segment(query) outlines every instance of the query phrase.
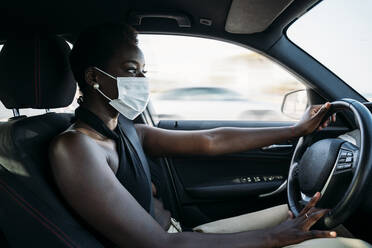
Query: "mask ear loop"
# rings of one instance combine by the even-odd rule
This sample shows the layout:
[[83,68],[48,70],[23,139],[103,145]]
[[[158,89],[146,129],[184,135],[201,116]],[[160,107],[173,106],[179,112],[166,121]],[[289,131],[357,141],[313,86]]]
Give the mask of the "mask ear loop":
[[112,99],[111,99],[102,92],[99,88],[99,84],[98,83],[94,83],[96,84],[93,84],[93,88],[98,91],[101,95],[105,97],[107,100],[112,101]]
[[104,71],[96,67],[92,67],[94,68],[107,76],[113,78],[111,79],[118,80],[116,78]]
[[[111,99],[104,94],[99,88],[99,84],[98,83],[94,83],[96,84],[93,84],[93,88],[103,95],[107,100],[112,101],[112,99]],[[112,78],[113,79],[117,81],[117,79],[111,75],[96,67],[92,67],[94,68],[107,76]]]

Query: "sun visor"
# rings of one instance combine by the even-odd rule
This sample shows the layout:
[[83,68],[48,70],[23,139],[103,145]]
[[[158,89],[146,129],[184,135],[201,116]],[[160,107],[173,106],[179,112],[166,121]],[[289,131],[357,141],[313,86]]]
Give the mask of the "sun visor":
[[294,0],[233,0],[228,15],[225,27],[225,30],[230,33],[241,34],[249,34],[261,32],[268,28],[274,21]]

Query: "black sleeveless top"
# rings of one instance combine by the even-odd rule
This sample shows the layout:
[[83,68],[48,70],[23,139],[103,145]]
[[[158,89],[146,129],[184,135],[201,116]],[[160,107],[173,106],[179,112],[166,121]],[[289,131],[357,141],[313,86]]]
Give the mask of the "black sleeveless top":
[[146,211],[154,217],[154,214],[152,198],[152,192],[150,171],[146,159],[135,130],[133,122],[120,115],[117,126],[114,131],[110,130],[100,118],[90,111],[80,106],[75,111],[75,117],[91,127],[96,131],[106,137],[112,139],[116,142],[117,150],[119,158],[119,164],[116,176],[119,181]]

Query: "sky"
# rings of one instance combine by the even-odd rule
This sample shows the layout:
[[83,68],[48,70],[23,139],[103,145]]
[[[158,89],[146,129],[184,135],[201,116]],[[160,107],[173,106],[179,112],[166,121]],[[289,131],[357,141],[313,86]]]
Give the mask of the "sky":
[[324,0],[295,22],[288,30],[288,37],[294,42],[341,78],[348,84],[365,96],[372,97],[372,17],[371,13],[372,9],[372,0]]

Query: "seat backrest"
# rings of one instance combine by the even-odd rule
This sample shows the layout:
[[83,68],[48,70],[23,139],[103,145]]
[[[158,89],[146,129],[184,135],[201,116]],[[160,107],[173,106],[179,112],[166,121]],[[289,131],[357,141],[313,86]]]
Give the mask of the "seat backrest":
[[[0,229],[11,247],[103,247],[102,243],[98,241],[95,234],[69,207],[63,200],[53,182],[48,159],[48,149],[50,141],[58,134],[68,128],[72,122],[73,114],[46,113],[38,116],[17,118],[0,124]],[[68,54],[70,49],[65,41],[58,36],[36,33],[26,36],[14,36],[7,40],[0,54],[0,99],[7,108],[52,108],[65,107],[71,103],[75,95],[76,87],[68,62]]]

